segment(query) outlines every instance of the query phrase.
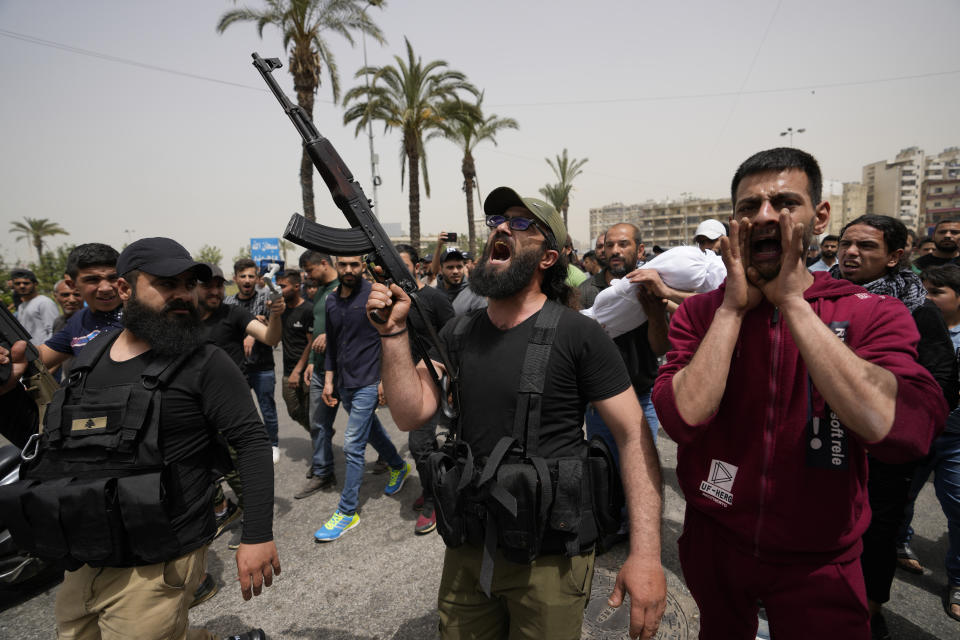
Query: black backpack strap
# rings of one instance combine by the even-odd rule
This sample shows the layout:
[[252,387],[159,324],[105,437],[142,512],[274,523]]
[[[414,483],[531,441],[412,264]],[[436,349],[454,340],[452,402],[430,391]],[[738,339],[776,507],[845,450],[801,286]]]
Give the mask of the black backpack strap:
[[547,366],[563,307],[559,304],[548,299],[541,310],[529,339],[521,372],[514,423],[513,436],[516,440],[524,445],[525,454],[533,458],[538,453],[542,395],[547,371]]
[[[453,321],[454,326],[450,341],[447,345],[447,359],[454,370],[447,372],[448,380],[452,381],[451,387],[454,394],[458,394],[461,358],[466,337],[471,331],[480,313],[485,313],[487,309],[479,309],[468,313],[456,316]],[[458,440],[460,435],[459,417],[451,419],[450,431],[453,440]],[[460,407],[459,398],[455,398],[455,405],[458,411]]]
[[[150,409],[150,405],[156,390],[164,387],[185,361],[191,358],[200,349],[205,348],[201,346],[196,349],[177,355],[166,355],[154,357],[141,374],[141,384],[148,393],[131,393],[127,410],[135,415],[146,415]],[[132,448],[138,436],[140,426],[134,422],[130,422],[121,429],[120,438],[122,443]]]

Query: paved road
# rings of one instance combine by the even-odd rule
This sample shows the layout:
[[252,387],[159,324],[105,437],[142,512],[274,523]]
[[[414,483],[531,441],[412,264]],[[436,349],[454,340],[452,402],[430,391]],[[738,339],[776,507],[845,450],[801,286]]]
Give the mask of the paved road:
[[[278,392],[282,457],[276,468],[275,534],[281,557],[282,575],[263,595],[245,604],[236,585],[233,555],[226,545],[240,534],[230,530],[210,545],[209,569],[222,587],[215,597],[192,610],[191,621],[224,636],[256,627],[263,627],[271,639],[378,640],[418,640],[436,637],[435,599],[443,552],[442,540],[435,534],[419,537],[412,535],[416,514],[411,508],[421,486],[414,476],[396,497],[383,496],[384,475],[367,474],[361,490],[361,524],[336,542],[318,546],[311,536],[336,508],[338,492],[319,493],[301,501],[293,498],[303,481],[310,449],[305,431],[288,419]],[[921,577],[898,573],[887,615],[893,638],[920,640],[960,638],[960,624],[945,616],[940,599],[946,582],[942,561],[947,548],[945,520],[929,484],[920,496],[917,507],[915,549],[931,570]],[[658,638],[674,640],[695,639],[699,630],[697,609],[682,581],[675,543],[682,526],[684,503],[677,487],[675,445],[662,433],[658,444],[665,475],[664,546],[663,561],[668,573],[669,603]],[[46,639],[55,637],[52,615],[56,586],[0,603],[0,638]],[[626,639],[624,611],[613,611],[606,606],[606,596],[626,552],[623,544],[597,559],[593,596],[587,611],[583,638],[610,640]],[[404,456],[410,460],[405,434],[398,432],[385,408],[379,415]],[[343,478],[342,440],[344,416],[340,414],[334,439],[338,480]],[[368,470],[376,456],[368,450]]]

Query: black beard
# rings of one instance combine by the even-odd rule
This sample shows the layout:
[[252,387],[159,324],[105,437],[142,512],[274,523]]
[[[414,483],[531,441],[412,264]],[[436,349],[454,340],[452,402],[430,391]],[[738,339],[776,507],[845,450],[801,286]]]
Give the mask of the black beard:
[[[139,302],[134,293],[124,307],[123,319],[125,328],[129,330],[137,337],[147,342],[150,346],[152,351],[162,356],[174,356],[189,353],[204,343],[199,314],[195,306],[178,301],[165,305],[162,311],[156,311]],[[167,313],[175,309],[187,309],[189,313],[183,316],[172,316]]]
[[222,304],[222,298],[216,306],[212,307],[207,304],[204,299],[198,299],[198,305],[199,309],[205,312],[209,312],[211,313],[217,310]]
[[609,273],[616,278],[622,278],[635,269],[637,264],[637,255],[631,256],[633,257],[628,256],[623,259],[623,264],[619,266],[608,265],[607,268]]
[[499,271],[491,267],[489,263],[490,245],[485,252],[480,261],[471,272],[468,282],[469,287],[475,294],[497,300],[507,298],[514,295],[528,286],[537,268],[543,253],[543,245],[534,249],[515,254],[511,259],[510,264],[505,270]]
[[951,239],[946,241],[940,241],[935,244],[936,249],[944,253],[954,253],[957,249],[957,243]]

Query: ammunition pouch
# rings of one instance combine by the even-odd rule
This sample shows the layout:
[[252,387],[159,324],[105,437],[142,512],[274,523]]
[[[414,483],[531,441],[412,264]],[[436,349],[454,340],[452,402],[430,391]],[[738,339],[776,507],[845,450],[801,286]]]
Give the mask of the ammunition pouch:
[[[181,496],[168,494],[173,468],[164,463],[158,442],[162,387],[191,353],[175,358],[157,358],[149,364],[139,380],[126,384],[103,388],[86,388],[86,377],[101,354],[112,344],[117,334],[109,334],[102,340],[91,341],[76,362],[69,383],[57,391],[47,411],[44,428],[32,452],[25,450],[18,483],[0,487],[0,510],[17,546],[42,558],[100,566],[122,566],[160,562],[179,556],[193,541],[180,541],[173,529],[169,513]],[[211,452],[202,451],[194,462],[205,464]]]
[[[538,455],[541,405],[546,370],[562,308],[549,300],[542,308],[529,339],[520,378],[512,435],[502,437],[486,458],[475,458],[468,443],[458,438],[458,424],[453,424],[451,439],[424,460],[422,481],[432,490],[436,504],[437,528],[449,548],[467,543],[482,548],[480,586],[489,597],[492,581],[494,553],[497,549],[507,560],[527,565],[542,554],[577,555],[589,551],[600,535],[618,531],[624,498],[618,470],[605,443],[597,437],[575,455],[548,459]],[[477,314],[457,317],[449,352],[453,363],[457,366],[465,337]]]

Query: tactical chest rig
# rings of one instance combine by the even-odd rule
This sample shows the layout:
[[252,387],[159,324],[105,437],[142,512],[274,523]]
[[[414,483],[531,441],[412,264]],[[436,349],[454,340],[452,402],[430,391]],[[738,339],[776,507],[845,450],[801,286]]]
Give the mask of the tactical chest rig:
[[[501,437],[487,458],[475,458],[469,444],[461,438],[456,420],[446,445],[426,458],[425,480],[431,487],[435,497],[438,530],[448,547],[458,547],[465,543],[482,547],[481,587],[489,597],[496,548],[511,562],[528,564],[542,553],[562,553],[568,557],[589,551],[600,533],[612,533],[618,528],[624,499],[618,471],[604,442],[598,438],[590,442],[581,455],[548,459],[539,455],[541,404],[548,363],[563,306],[548,300],[539,314],[527,346],[521,372],[512,435]],[[449,360],[459,373],[463,343],[481,311],[456,318],[449,353]]]
[[192,352],[175,357],[155,357],[135,381],[102,388],[90,388],[87,383],[90,372],[116,339],[118,332],[90,342],[76,359],[68,382],[56,392],[47,410],[43,428],[25,447],[19,482],[0,488],[0,512],[16,543],[30,553],[75,567],[83,563],[98,567],[156,563],[180,556],[190,548],[172,530],[168,508],[172,499],[180,498],[170,488],[170,473],[158,445],[161,392]]

